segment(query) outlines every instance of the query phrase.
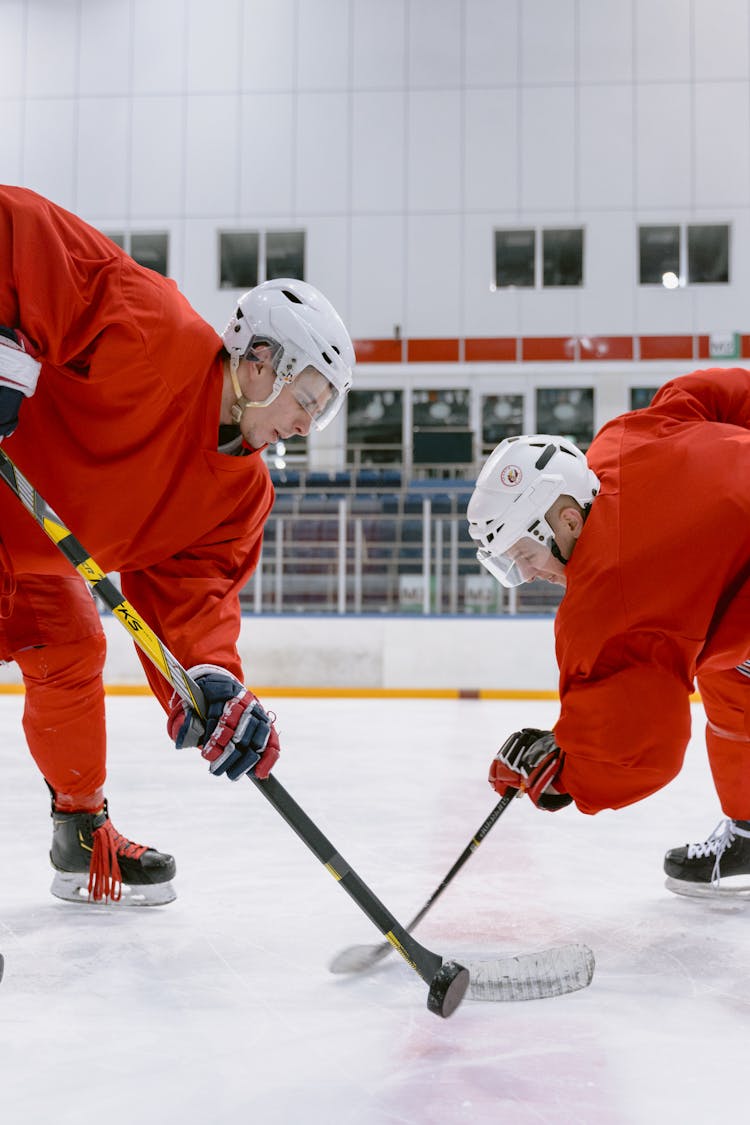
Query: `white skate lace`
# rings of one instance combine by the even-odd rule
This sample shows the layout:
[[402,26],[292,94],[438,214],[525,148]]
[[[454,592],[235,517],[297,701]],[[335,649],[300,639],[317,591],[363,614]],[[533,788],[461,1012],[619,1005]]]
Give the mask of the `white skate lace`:
[[687,859],[699,859],[715,855],[715,861],[711,879],[712,886],[718,887],[720,880],[720,862],[724,853],[732,844],[737,834],[750,839],[750,831],[738,827],[732,819],[724,819],[717,826],[707,839],[701,843],[688,845],[687,852]]

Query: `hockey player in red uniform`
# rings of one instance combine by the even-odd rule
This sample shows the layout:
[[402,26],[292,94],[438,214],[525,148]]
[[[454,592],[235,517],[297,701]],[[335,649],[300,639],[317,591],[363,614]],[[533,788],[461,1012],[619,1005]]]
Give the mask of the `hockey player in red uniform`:
[[[481,471],[468,510],[470,534],[479,545],[478,559],[506,587],[541,577],[567,587],[555,620],[556,655],[559,667],[560,715],[552,731],[525,729],[509,737],[490,766],[490,782],[499,793],[519,786],[538,807],[555,810],[573,801],[584,814],[629,805],[665,786],[680,771],[690,734],[690,695],[696,681],[706,715],[706,742],[714,783],[726,818],[705,842],[672,849],[665,857],[667,887],[682,894],[714,893],[721,877],[750,876],[750,538],[750,371],[718,368],[676,378],[661,388],[648,408],[620,416],[602,427],[585,456],[566,439],[545,435],[508,439],[498,446]],[[742,889],[732,877],[721,891]]]
[[[333,307],[314,287],[293,279],[270,280],[241,297],[221,337],[193,310],[172,282],[137,264],[99,232],[68,212],[25,188],[0,187],[0,388],[0,437],[13,460],[105,571],[118,571],[123,593],[202,687],[207,704],[206,722],[184,705],[143,657],[150,686],[168,714],[168,732],[178,747],[200,747],[213,775],[267,777],[280,752],[273,720],[245,684],[236,644],[240,627],[239,593],[258,563],[263,529],[273,502],[273,488],[260,452],[267,444],[322,428],[334,417],[350,388],[354,356],[350,337]],[[0,660],[16,660],[27,688],[23,724],[29,748],[52,793],[54,894],[77,901],[85,890],[96,900],[118,898],[123,886],[136,901],[161,902],[172,899],[173,857],[132,843],[113,829],[104,797],[105,735],[102,678],[105,639],[94,603],[83,583],[7,487],[0,489]]]

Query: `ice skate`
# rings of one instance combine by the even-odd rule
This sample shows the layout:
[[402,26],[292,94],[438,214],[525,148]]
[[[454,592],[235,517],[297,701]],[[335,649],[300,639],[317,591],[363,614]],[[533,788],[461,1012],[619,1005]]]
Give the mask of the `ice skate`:
[[710,836],[702,843],[686,845],[669,851],[665,856],[664,869],[667,876],[666,887],[675,893],[692,897],[750,898],[750,821],[725,819],[721,822]]
[[134,843],[116,831],[110,820],[106,800],[103,809],[96,813],[79,812],[63,813],[52,808],[53,834],[50,860],[56,872],[51,887],[51,894],[66,901],[81,903],[118,903],[136,906],[164,905],[177,898],[171,881],[177,869],[173,857],[148,847]]

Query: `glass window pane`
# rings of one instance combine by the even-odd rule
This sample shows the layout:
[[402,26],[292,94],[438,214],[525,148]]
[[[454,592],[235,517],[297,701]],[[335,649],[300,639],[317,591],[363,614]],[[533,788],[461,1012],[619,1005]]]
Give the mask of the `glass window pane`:
[[524,396],[520,394],[499,394],[482,396],[482,442],[484,446],[495,446],[507,437],[519,436],[523,433],[524,415]]
[[536,432],[562,436],[572,441],[584,451],[593,439],[593,421],[594,407],[593,388],[537,388],[536,393]]
[[220,288],[250,289],[258,284],[258,268],[259,236],[257,231],[236,231],[234,232],[220,232]]
[[403,457],[403,392],[399,390],[352,390],[346,398],[348,461],[354,461],[359,448],[359,464],[401,461]]
[[678,225],[660,225],[656,226],[639,226],[639,284],[664,284],[664,274],[673,274],[676,278],[680,278],[680,257],[679,252],[680,232]]
[[303,231],[268,231],[266,235],[266,279],[283,278],[293,278],[304,280],[304,269],[305,235]]
[[130,253],[134,260],[140,264],[151,269],[165,277],[168,272],[168,234],[164,232],[149,232],[137,233],[133,232],[130,237]]
[[581,286],[583,282],[583,228],[543,230],[543,283],[544,287],[563,286]]
[[630,411],[640,409],[648,406],[659,388],[657,387],[630,387]]
[[535,231],[531,229],[495,230],[495,284],[497,288],[514,286],[525,287],[533,287],[535,283]]
[[727,284],[729,280],[729,226],[725,224],[712,224],[710,225],[689,225],[687,230],[688,246],[688,280],[690,284],[719,283]]
[[415,390],[412,395],[413,425],[422,427],[469,426],[469,389],[448,390]]

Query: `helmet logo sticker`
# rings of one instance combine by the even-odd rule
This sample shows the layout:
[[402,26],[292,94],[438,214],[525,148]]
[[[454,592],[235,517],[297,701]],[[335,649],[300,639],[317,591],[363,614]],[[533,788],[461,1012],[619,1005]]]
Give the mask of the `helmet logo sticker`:
[[503,468],[500,475],[501,482],[507,487],[513,487],[519,485],[523,475],[520,468],[514,465],[508,465]]

